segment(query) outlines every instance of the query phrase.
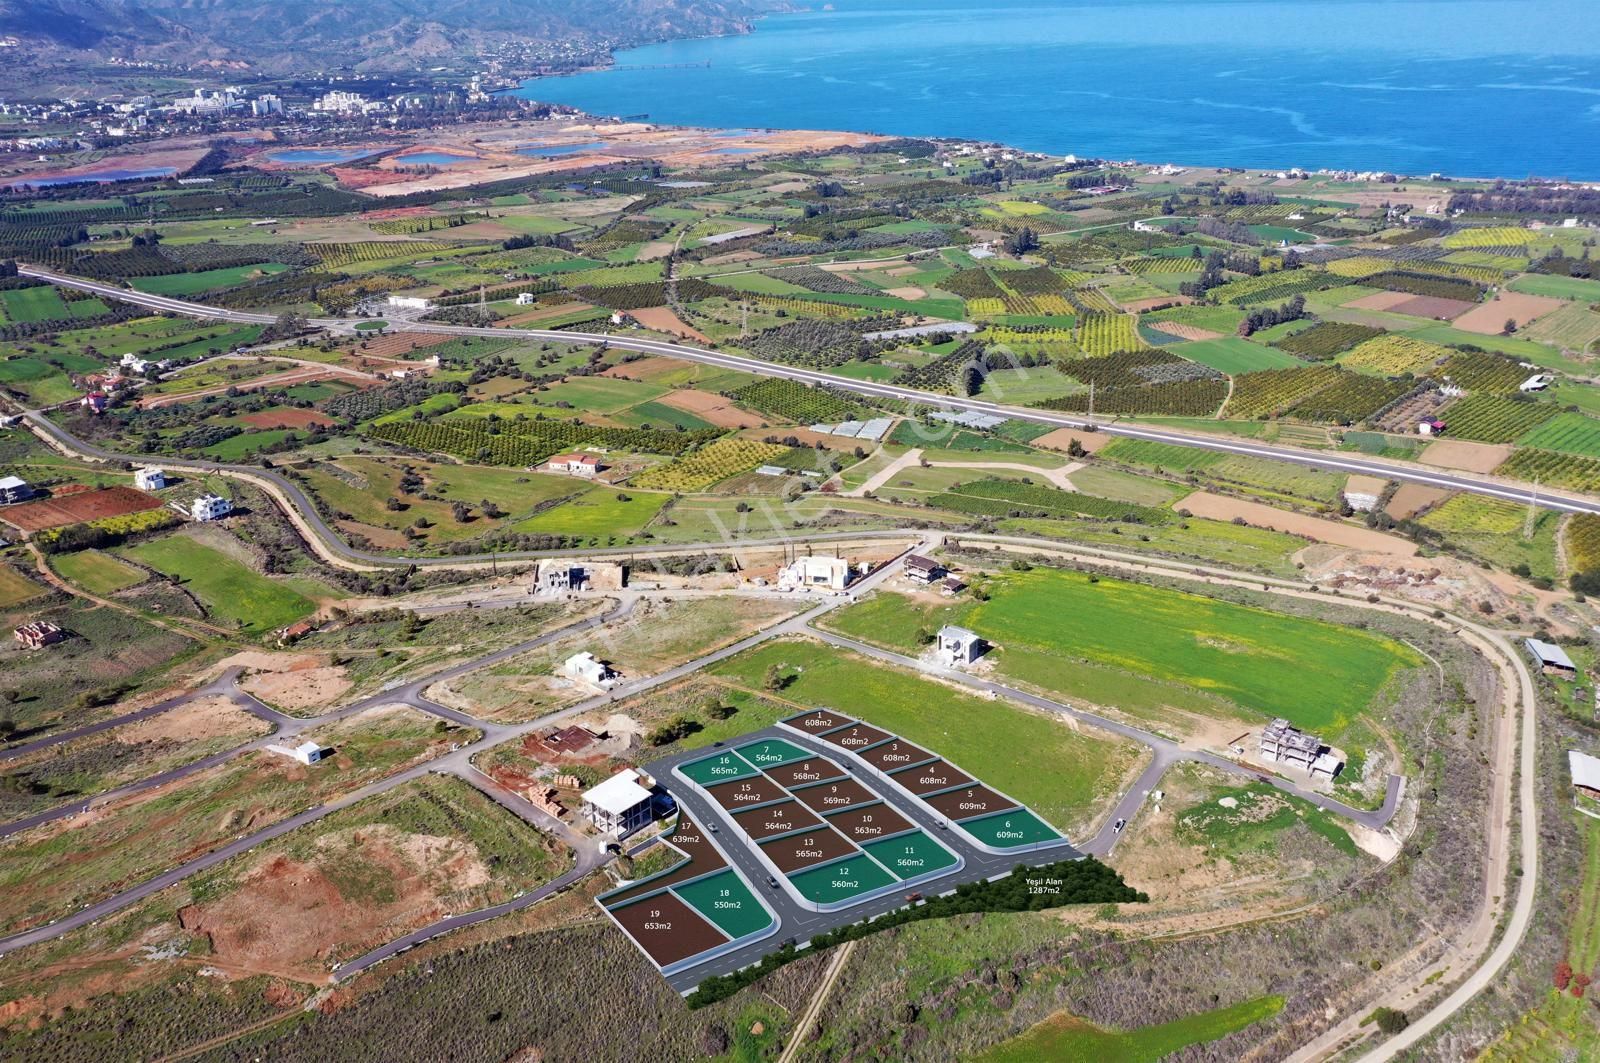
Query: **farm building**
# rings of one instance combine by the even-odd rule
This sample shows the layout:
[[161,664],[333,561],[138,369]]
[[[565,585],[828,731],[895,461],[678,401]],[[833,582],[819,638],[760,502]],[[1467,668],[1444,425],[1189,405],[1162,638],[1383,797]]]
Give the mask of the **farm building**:
[[946,597],[953,597],[965,589],[967,585],[956,576],[948,576],[939,583],[940,593]]
[[278,744],[270,744],[266,747],[268,751],[287,757],[305,765],[309,765],[326,758],[332,752],[331,748],[322,746],[314,741],[308,741],[294,747]]
[[1600,811],[1595,810],[1600,802],[1600,758],[1574,750],[1568,750],[1569,767],[1574,793],[1574,806],[1578,811],[1595,818],[1600,818]]
[[135,470],[134,481],[135,487],[141,490],[152,491],[164,489],[167,483],[163,469],[155,467],[146,467]]
[[594,477],[605,467],[597,456],[590,454],[570,453],[558,455],[549,459],[548,466],[549,471],[584,477]]
[[1437,418],[1429,417],[1418,422],[1417,431],[1419,435],[1428,436],[1437,436],[1443,434],[1447,428],[1446,422]]
[[1332,779],[1342,766],[1342,762],[1328,750],[1319,737],[1303,732],[1289,724],[1287,720],[1278,718],[1262,730],[1259,746],[1261,754],[1265,760],[1298,768],[1316,777]]
[[982,656],[988,645],[980,636],[968,629],[947,624],[937,632],[937,649],[942,660],[949,666],[955,666],[972,663]]
[[1526,393],[1541,392],[1547,390],[1554,378],[1550,373],[1538,373],[1523,381],[1519,386],[1519,391]]
[[653,784],[649,777],[633,769],[626,769],[581,794],[583,814],[601,831],[619,837],[623,837],[648,825],[652,821],[654,797],[650,788]]
[[234,507],[232,501],[213,494],[205,494],[196,499],[190,506],[189,515],[196,521],[205,522],[218,519],[232,513]]
[[7,504],[25,501],[32,497],[34,493],[30,485],[21,478],[14,476],[7,476],[0,479],[0,503]]
[[1561,647],[1532,637],[1525,639],[1524,645],[1531,659],[1540,667],[1544,674],[1568,679],[1577,678],[1577,667]]
[[602,690],[611,689],[620,679],[620,674],[590,652],[584,651],[570,657],[562,664],[562,672],[568,676],[587,683]]
[[0,429],[9,429],[15,427],[21,423],[21,417],[17,415],[7,415],[0,415]]
[[913,581],[926,585],[932,584],[946,575],[947,570],[935,560],[921,555],[911,554],[906,557],[904,566],[907,577]]
[[41,649],[62,641],[67,637],[64,631],[59,625],[49,621],[31,621],[14,629],[14,639],[27,649]]
[[277,639],[280,645],[288,645],[293,643],[317,630],[317,624],[310,620],[302,620],[278,630]]
[[799,558],[779,571],[778,579],[779,587],[785,589],[803,588],[810,589],[844,590],[850,582],[851,574],[848,562],[840,558],[810,556]]

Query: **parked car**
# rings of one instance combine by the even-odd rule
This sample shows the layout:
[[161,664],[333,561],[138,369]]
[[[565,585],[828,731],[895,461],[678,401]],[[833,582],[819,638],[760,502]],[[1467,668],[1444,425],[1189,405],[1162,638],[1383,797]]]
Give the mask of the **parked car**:
[[1113,832],[1116,834],[1120,834],[1125,826],[1126,821],[1122,818],[1118,818],[1113,825]]

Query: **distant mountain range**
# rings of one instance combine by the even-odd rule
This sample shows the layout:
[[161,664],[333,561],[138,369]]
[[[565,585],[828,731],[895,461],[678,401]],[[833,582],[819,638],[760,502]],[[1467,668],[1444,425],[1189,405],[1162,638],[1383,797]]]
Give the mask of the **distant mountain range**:
[[354,66],[373,71],[414,69],[430,60],[470,53],[485,44],[514,38],[573,42],[600,47],[746,31],[754,17],[788,7],[782,0],[0,0],[0,34],[19,37],[32,55],[72,52],[93,56],[244,64],[267,71],[301,71],[313,68]]

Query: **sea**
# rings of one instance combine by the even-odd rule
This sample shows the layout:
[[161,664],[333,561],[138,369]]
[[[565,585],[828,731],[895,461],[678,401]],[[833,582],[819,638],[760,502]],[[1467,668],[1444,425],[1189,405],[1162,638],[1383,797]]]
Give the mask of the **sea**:
[[1394,171],[1398,173],[1600,180],[1600,0],[1096,0],[1089,2],[934,0],[834,0],[810,10],[766,17],[748,35],[676,41],[618,53],[613,69],[526,82],[517,93],[606,115],[648,114],[651,121],[714,127],[846,129],[896,135],[972,138],[1050,153],[1195,165]]

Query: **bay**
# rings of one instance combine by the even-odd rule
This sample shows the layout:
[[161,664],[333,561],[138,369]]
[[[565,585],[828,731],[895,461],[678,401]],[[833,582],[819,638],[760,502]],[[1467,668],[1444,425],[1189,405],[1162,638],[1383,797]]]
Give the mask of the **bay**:
[[982,139],[1038,151],[1185,164],[1385,170],[1411,174],[1600,179],[1600,16],[1592,0],[1107,0],[1092,3],[1010,0],[997,6],[950,0],[836,0],[825,9],[770,16],[749,35],[669,42],[617,54],[617,69],[526,82],[517,93],[611,116],[647,113],[656,122],[718,127],[849,129],[889,134]]

